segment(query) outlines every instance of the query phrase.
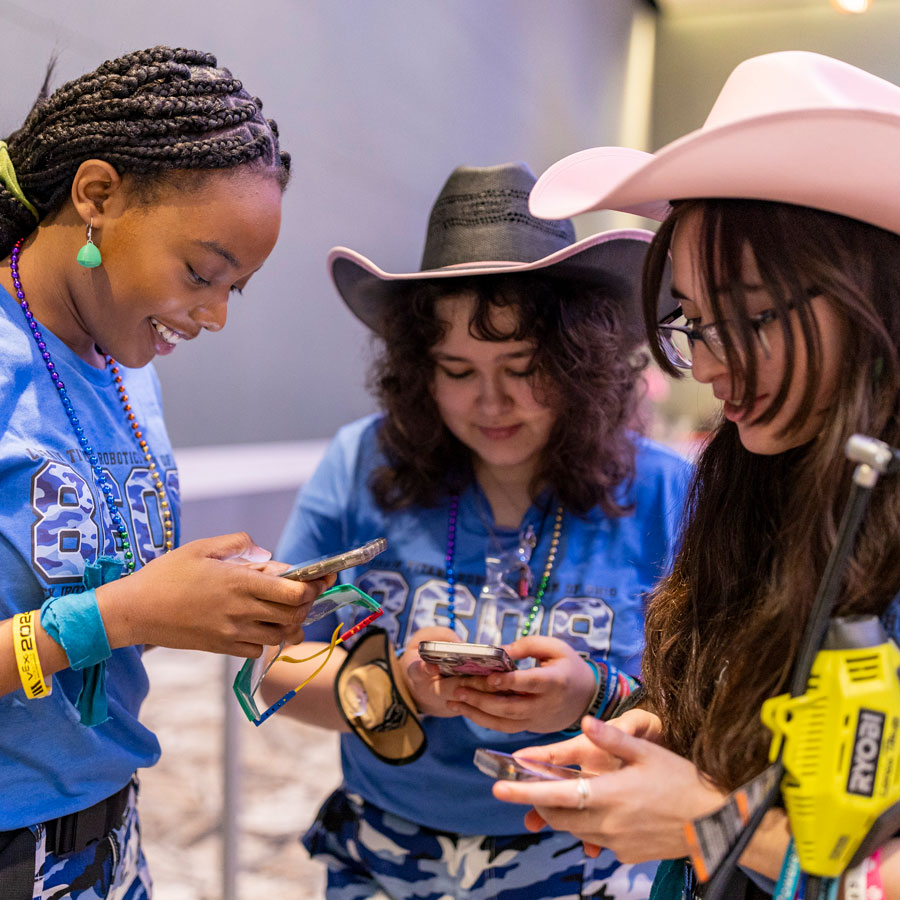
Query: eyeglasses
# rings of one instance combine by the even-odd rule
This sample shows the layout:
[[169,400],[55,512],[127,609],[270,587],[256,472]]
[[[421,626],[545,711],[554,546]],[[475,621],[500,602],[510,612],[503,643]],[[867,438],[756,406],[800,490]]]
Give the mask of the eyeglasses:
[[[344,624],[340,623],[335,629],[329,646],[308,657],[297,659],[283,655],[285,643],[264,647],[260,658],[246,660],[236,677],[232,688],[244,713],[254,725],[259,726],[291,699],[324,668],[337,645],[352,636],[383,614],[383,610],[378,602],[354,585],[340,584],[322,593],[314,603],[303,624],[310,624],[350,604],[369,610],[370,614],[341,634]],[[327,654],[317,669],[300,684],[286,693],[274,703],[261,711],[257,702],[261,698],[260,689],[268,673],[276,662],[303,663],[323,654]]]
[[[695,343],[699,341],[705,345],[713,357],[721,364],[728,364],[723,333],[727,333],[728,341],[734,346],[740,346],[736,323],[729,320],[724,320],[703,325],[697,325],[683,316],[682,307],[678,308],[658,324],[658,343],[667,359],[674,367],[691,370]],[[748,318],[748,322],[767,359],[771,353],[771,346],[764,330],[779,318],[780,312],[773,308]],[[821,295],[821,290],[817,288],[808,288],[804,299],[808,300]],[[798,304],[793,301],[786,303],[787,310],[795,310]]]
[[[723,364],[728,363],[722,333],[727,331],[729,340],[734,346],[737,342],[734,323],[727,320],[701,325],[696,325],[685,319],[680,308],[658,325],[658,342],[668,361],[676,367],[689,370],[692,368],[694,345],[698,342],[703,343],[718,362]],[[780,316],[776,310],[772,309],[749,318],[749,323],[766,357],[770,356],[771,348],[763,330]],[[675,324],[680,319],[686,324]]]

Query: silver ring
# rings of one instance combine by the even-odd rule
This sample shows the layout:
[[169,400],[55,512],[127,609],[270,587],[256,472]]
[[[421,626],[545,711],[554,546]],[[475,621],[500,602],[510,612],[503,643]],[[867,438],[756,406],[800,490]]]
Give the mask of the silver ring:
[[589,797],[590,791],[588,784],[583,777],[579,777],[576,782],[576,786],[578,795],[578,800],[577,809],[580,811],[585,809],[586,803]]

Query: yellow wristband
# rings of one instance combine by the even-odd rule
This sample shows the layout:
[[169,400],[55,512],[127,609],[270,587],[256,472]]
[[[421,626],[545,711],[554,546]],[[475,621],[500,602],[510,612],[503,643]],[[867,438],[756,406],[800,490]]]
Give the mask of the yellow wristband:
[[13,615],[12,624],[15,655],[18,669],[23,688],[27,698],[32,699],[51,695],[52,684],[45,682],[37,652],[33,621],[34,611]]

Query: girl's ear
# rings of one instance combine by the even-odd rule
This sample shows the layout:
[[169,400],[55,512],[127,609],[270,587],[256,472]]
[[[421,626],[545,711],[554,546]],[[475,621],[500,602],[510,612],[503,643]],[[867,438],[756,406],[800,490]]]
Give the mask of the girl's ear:
[[71,189],[71,199],[76,210],[86,225],[92,220],[94,229],[102,228],[104,217],[116,213],[108,207],[110,203],[117,207],[123,202],[122,178],[111,164],[103,160],[91,159],[83,162],[79,167],[74,177]]

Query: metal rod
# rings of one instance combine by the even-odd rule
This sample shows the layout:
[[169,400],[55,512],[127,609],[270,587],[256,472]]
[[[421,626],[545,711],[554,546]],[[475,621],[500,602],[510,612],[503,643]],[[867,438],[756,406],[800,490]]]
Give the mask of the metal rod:
[[239,709],[232,691],[232,683],[242,663],[240,659],[225,654],[222,667],[223,679],[222,691],[224,712],[222,749],[223,785],[223,797],[221,831],[222,838],[221,847],[221,900],[238,900],[237,877],[240,867],[239,816],[241,791]]

